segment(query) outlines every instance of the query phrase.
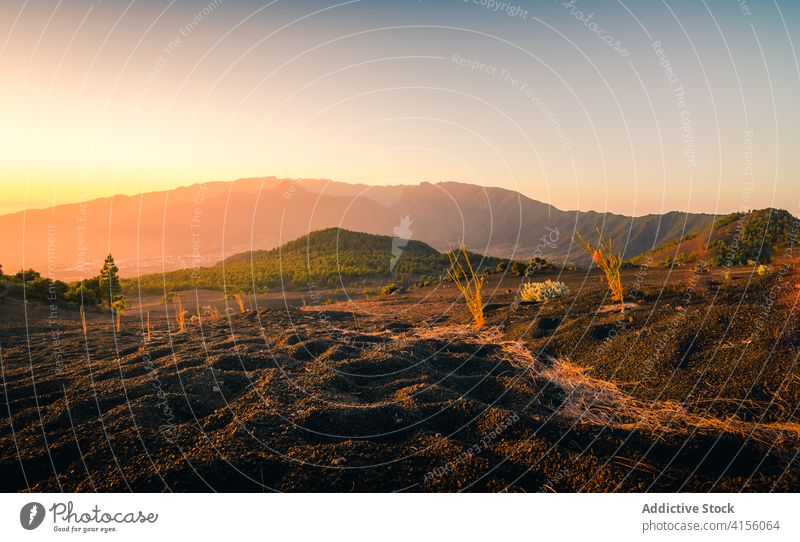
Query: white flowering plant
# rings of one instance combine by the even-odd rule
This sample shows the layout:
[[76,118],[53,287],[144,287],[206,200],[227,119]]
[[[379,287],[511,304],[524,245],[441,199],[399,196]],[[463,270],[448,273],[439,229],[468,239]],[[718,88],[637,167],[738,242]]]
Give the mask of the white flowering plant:
[[520,296],[523,302],[543,302],[549,299],[553,299],[570,295],[569,289],[566,284],[562,282],[547,280],[542,282],[527,282],[522,284],[520,288]]

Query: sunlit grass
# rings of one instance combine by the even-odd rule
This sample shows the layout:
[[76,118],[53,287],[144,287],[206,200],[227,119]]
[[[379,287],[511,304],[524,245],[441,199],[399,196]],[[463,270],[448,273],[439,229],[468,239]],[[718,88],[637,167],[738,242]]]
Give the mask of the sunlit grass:
[[181,295],[174,295],[172,299],[174,308],[176,313],[176,322],[178,326],[179,332],[186,332],[186,312],[183,308]]
[[240,311],[240,313],[245,313],[245,307],[243,295],[240,293],[235,293],[234,295],[234,299],[238,306]]
[[[448,275],[458,289],[462,296],[465,300],[467,308],[473,319],[473,327],[478,328],[485,326],[485,317],[483,309],[483,301],[482,290],[485,278],[484,276],[476,274],[470,261],[468,253],[465,247],[462,244],[457,251],[452,249],[447,253],[450,260],[450,266],[448,270]],[[462,259],[466,262],[466,266],[462,263]]]
[[592,261],[604,272],[611,295],[612,300],[620,303],[621,307],[621,312],[625,313],[624,292],[621,275],[621,270],[623,261],[621,252],[615,252],[612,240],[603,236],[598,228],[599,241],[597,246],[588,241],[580,232],[576,232],[575,242],[579,248],[586,252],[592,257]]

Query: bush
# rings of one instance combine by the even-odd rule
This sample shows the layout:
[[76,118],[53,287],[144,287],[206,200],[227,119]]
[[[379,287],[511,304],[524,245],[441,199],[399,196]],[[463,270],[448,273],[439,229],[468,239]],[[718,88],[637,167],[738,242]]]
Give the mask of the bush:
[[398,286],[394,283],[390,283],[379,290],[380,295],[389,295],[398,290]]
[[[484,284],[485,276],[477,274],[472,264],[469,259],[469,254],[463,244],[457,251],[452,249],[447,253],[450,260],[450,268],[448,271],[448,275],[464,298],[467,308],[473,319],[473,327],[478,328],[484,327],[485,322],[485,316],[483,310],[483,306],[482,289]],[[462,261],[466,262],[466,267]]]
[[621,277],[622,259],[622,253],[614,251],[613,241],[609,238],[604,237],[599,228],[596,230],[599,237],[599,241],[597,247],[590,242],[577,231],[575,240],[579,248],[580,248],[592,256],[592,262],[596,265],[604,272],[611,294],[611,299],[620,303],[621,312],[625,313],[624,294]]
[[540,302],[561,297],[567,296],[571,293],[565,283],[551,280],[547,280],[543,282],[529,282],[521,284],[520,293],[522,301],[529,302]]

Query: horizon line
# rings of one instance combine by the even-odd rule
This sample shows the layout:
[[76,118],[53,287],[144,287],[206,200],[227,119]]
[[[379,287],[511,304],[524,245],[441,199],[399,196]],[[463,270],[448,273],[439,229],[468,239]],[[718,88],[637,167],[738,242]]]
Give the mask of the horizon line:
[[[500,186],[481,185],[460,181],[447,180],[441,181],[420,181],[415,184],[411,183],[389,184],[371,184],[361,181],[343,181],[326,178],[302,177],[279,177],[271,175],[268,176],[242,177],[230,180],[209,180],[183,184],[170,188],[131,193],[122,192],[110,195],[96,197],[89,199],[68,201],[54,205],[31,207],[7,213],[0,213],[0,218],[29,212],[53,210],[57,207],[72,205],[85,204],[107,199],[140,197],[146,195],[171,192],[203,185],[216,184],[233,184],[240,181],[274,180],[279,182],[298,183],[305,181],[315,181],[355,186],[365,186],[371,188],[394,188],[417,187],[427,184],[431,185],[454,184],[511,192],[529,200],[552,207],[558,211],[572,213],[594,213],[604,215],[614,215],[631,218],[639,218],[649,216],[663,216],[671,213],[675,213],[721,217],[734,213],[747,212],[741,209],[724,212],[696,211],[673,209],[661,212],[651,212],[640,214],[631,214],[609,211],[573,209],[562,209],[548,202],[534,198],[520,191]],[[762,208],[781,209],[791,213],[788,209],[772,206]],[[754,207],[747,211],[760,210]]]

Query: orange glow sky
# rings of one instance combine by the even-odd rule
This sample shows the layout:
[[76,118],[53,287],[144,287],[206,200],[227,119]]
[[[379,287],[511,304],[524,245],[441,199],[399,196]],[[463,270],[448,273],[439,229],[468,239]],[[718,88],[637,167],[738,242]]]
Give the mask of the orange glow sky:
[[[67,2],[4,0],[0,6],[0,146],[0,214],[105,196],[163,189],[197,182],[254,176],[311,177],[377,184],[458,181],[511,188],[564,209],[596,209],[636,215],[673,210],[721,212],[774,205],[798,214],[799,192],[800,75],[792,43],[800,38],[800,10],[794,2],[759,7],[747,16],[736,2],[711,2],[631,3],[629,10],[599,2],[578,2],[605,32],[624,43],[630,54],[619,56],[559,3],[528,3],[526,15],[492,12],[473,2],[343,2],[247,2]],[[658,40],[680,84],[671,84],[654,43]],[[693,166],[685,155],[687,125],[696,157]],[[683,105],[675,98],[678,85],[686,89]]]

